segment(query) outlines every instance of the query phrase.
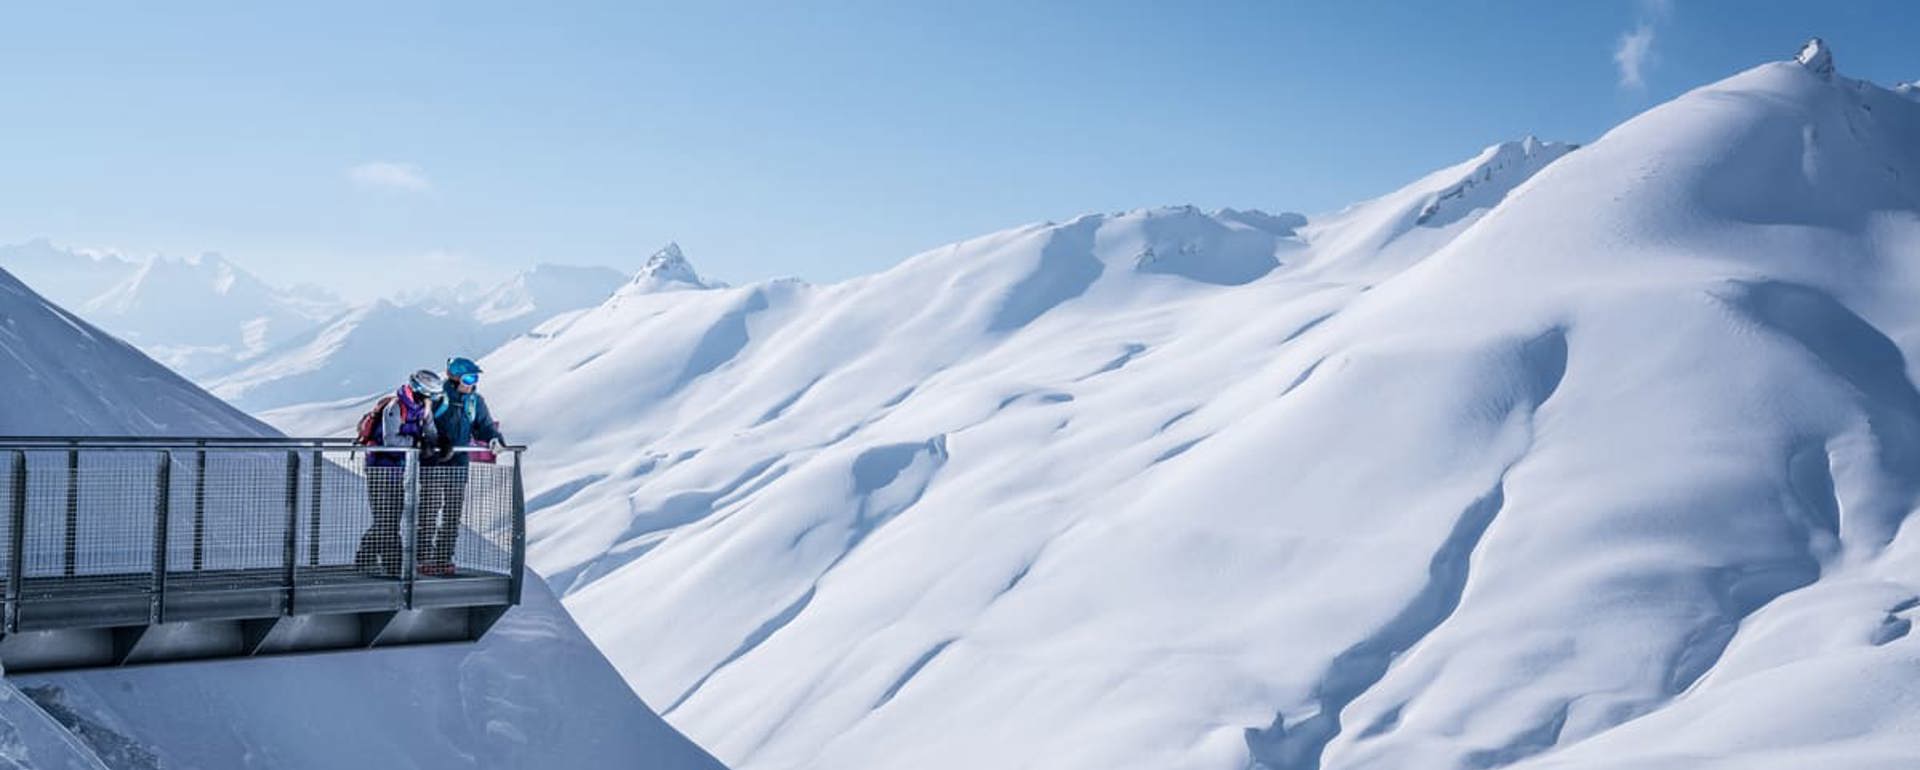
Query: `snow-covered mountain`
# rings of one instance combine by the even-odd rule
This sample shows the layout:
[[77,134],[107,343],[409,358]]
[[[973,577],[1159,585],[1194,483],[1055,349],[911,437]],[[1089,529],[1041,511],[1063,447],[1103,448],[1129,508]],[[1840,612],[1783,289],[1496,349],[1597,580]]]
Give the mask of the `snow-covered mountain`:
[[720,759],[742,768],[1907,768],[1920,727],[1920,641],[1909,634],[1920,600],[1920,535],[1908,523],[1920,496],[1920,396],[1910,370],[1920,336],[1920,102],[1835,73],[1823,48],[1703,87],[1631,120],[1582,149],[1529,140],[1500,146],[1388,196],[1324,217],[1167,208],[1031,225],[924,253],[884,273],[826,287],[784,280],[716,291],[635,293],[551,322],[486,359],[494,410],[535,446],[533,559],[633,687]]
[[622,294],[640,294],[680,290],[722,288],[724,284],[704,278],[696,271],[677,243],[671,242],[648,258],[641,268],[622,288]]
[[79,251],[59,246],[44,238],[16,244],[0,244],[0,268],[33,285],[38,293],[65,307],[78,307],[102,295],[131,276],[139,268],[135,261],[113,254]]
[[[256,768],[644,767],[671,770],[717,770],[720,765],[661,721],[630,691],[535,577],[527,583],[526,604],[509,612],[481,643],[10,677],[0,684],[0,768]],[[0,435],[266,435],[270,430],[196,388],[137,351],[37,295],[4,271],[0,271],[0,391]]]
[[123,342],[41,297],[7,272],[0,269],[0,363],[0,435],[261,435],[272,432],[267,426],[211,398],[183,378]]
[[185,259],[150,257],[136,259],[60,248],[43,239],[0,247],[0,266],[14,271],[30,284],[55,287],[45,295],[239,406],[254,411],[360,395],[388,387],[415,368],[437,365],[451,355],[480,355],[558,315],[597,305],[631,282],[665,289],[706,287],[674,245],[655,255],[636,277],[608,268],[541,264],[490,288],[468,281],[452,286],[420,286],[388,298],[352,306],[316,286],[274,287],[215,254]]
[[452,355],[480,356],[556,316],[602,303],[628,279],[613,269],[541,265],[519,274],[498,287],[476,295],[456,294],[417,297],[410,303],[381,300],[358,306],[254,359],[243,367],[219,375],[206,384],[213,393],[255,413],[279,407],[355,397],[390,389],[419,367],[436,368]]
[[45,286],[45,295],[126,340],[185,376],[200,378],[255,357],[343,309],[343,302],[319,289],[304,287],[289,290],[273,287],[215,253],[181,259],[152,256],[137,259],[72,251],[39,240],[0,248],[0,265],[36,287]]

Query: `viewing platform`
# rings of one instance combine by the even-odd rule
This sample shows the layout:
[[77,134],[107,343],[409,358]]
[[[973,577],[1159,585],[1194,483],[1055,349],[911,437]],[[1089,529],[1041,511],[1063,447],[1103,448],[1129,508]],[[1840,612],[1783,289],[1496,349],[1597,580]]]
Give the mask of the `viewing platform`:
[[423,464],[415,451],[356,446],[344,439],[240,439],[0,437],[0,581],[4,581],[4,615],[0,619],[0,662],[9,671],[32,671],[477,640],[521,597],[525,552],[525,512],[520,446],[494,456],[476,448],[461,448],[469,464]]

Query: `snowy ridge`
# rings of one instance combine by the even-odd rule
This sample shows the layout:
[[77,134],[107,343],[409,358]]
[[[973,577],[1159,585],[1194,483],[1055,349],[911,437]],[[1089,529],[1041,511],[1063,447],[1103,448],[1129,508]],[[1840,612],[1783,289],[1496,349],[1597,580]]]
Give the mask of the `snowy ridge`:
[[512,342],[487,360],[490,399],[544,458],[531,483],[533,558],[631,685],[720,758],[740,768],[1388,768],[1905,767],[1920,711],[1903,686],[1920,655],[1910,631],[1920,595],[1920,541],[1906,521],[1919,500],[1920,399],[1909,370],[1919,335],[1920,105],[1896,92],[1825,72],[1817,55],[1758,67],[1646,112],[1584,148],[1521,140],[1337,214],[1305,219],[1160,209],[1031,225],[933,250],[877,275],[825,287],[792,282],[624,297]]
[[1578,148],[1577,144],[1541,141],[1531,136],[1490,146],[1471,160],[1433,173],[1396,192],[1317,219],[1304,233],[1315,243],[1324,265],[1312,271],[1320,278],[1342,282],[1372,283],[1398,272],[1442,246],[1549,164]]

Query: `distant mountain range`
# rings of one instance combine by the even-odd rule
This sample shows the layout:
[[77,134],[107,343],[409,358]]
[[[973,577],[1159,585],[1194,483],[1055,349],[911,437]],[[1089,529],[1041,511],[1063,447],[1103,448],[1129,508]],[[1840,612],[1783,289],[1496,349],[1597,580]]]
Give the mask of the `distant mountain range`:
[[87,319],[243,409],[255,411],[362,395],[392,386],[416,368],[437,367],[450,355],[478,356],[558,315],[596,305],[619,292],[707,287],[674,243],[656,253],[635,276],[607,268],[541,264],[489,289],[472,284],[425,288],[392,298],[353,305],[318,287],[274,287],[216,254],[180,259],[157,257],[134,258],[64,249],[43,239],[0,247],[0,266]]

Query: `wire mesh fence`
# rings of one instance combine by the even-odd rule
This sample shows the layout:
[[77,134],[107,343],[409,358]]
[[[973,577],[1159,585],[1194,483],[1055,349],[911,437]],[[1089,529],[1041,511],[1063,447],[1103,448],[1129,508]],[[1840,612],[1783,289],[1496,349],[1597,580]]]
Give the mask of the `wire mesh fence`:
[[78,442],[0,439],[0,576],[10,600],[28,602],[40,597],[283,588],[351,581],[413,581],[463,577],[516,576],[523,562],[524,525],[517,449],[492,462],[423,464],[405,453],[377,453],[338,443],[265,440],[232,445]]

